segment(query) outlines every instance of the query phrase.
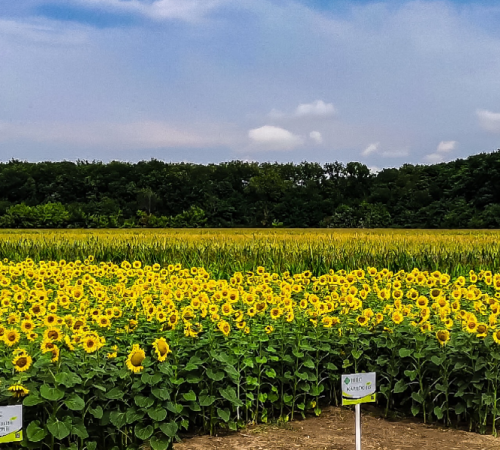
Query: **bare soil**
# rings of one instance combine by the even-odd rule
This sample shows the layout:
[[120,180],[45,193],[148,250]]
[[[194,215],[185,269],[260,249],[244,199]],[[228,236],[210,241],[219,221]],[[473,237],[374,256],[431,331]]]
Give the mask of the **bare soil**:
[[[311,417],[280,425],[263,425],[251,426],[241,431],[217,436],[198,436],[186,438],[180,443],[174,445],[174,450],[291,450],[295,449],[314,450],[355,450],[354,429],[354,411],[342,408],[329,407],[324,409],[319,417]],[[362,405],[362,450],[500,450],[500,438],[455,429],[423,424],[409,419],[387,420],[380,417],[380,413],[371,406]]]

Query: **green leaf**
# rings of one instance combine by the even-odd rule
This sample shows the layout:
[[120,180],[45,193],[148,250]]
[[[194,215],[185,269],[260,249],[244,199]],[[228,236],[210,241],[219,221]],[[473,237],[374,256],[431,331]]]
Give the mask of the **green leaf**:
[[219,388],[219,392],[223,398],[224,398],[229,401],[236,406],[237,406],[243,407],[243,403],[237,397],[235,389],[231,387],[227,387],[226,389]]
[[466,409],[465,405],[463,403],[459,403],[455,406],[454,410],[456,415],[462,414]]
[[308,368],[313,369],[315,368],[315,364],[314,364],[313,360],[309,359],[305,361],[304,360],[303,365]]
[[64,400],[64,404],[70,409],[74,411],[80,411],[84,409],[85,405],[85,403],[83,399],[77,394],[73,393],[68,398]]
[[153,420],[158,422],[162,422],[166,417],[167,415],[167,411],[159,405],[157,405],[153,408],[147,409],[147,413],[149,417]]
[[47,428],[49,431],[56,439],[61,440],[65,438],[70,434],[71,430],[67,423],[59,420],[56,418],[49,418],[47,422]]
[[265,370],[265,374],[270,378],[274,378],[273,379],[276,377],[276,373],[274,369],[273,368],[269,368]]
[[150,444],[153,450],[167,450],[170,444],[170,439],[164,436],[156,437],[158,436],[153,436],[150,440]]
[[412,399],[419,403],[423,403],[424,402],[424,398],[423,397],[420,393],[416,392],[413,392],[411,395]]
[[440,366],[442,364],[443,360],[443,359],[434,355],[434,356],[431,357],[431,361],[437,366]]
[[56,401],[61,400],[64,396],[64,391],[63,391],[58,388],[53,387],[49,387],[49,386],[45,384],[41,386],[40,391],[41,396],[47,400],[54,401]]
[[362,356],[363,352],[363,351],[355,349],[352,349],[351,352],[352,356],[357,360],[358,359]]
[[443,412],[441,407],[437,406],[434,409],[434,413],[439,420],[443,418]]
[[116,387],[115,387],[105,394],[106,398],[111,399],[120,399],[124,397],[124,392],[120,389]]
[[55,377],[56,382],[63,385],[68,388],[71,388],[78,384],[82,382],[82,380],[78,375],[71,372],[59,372]]
[[143,441],[147,440],[152,435],[154,430],[152,425],[144,425],[140,423],[139,423],[135,425],[134,429],[134,433],[137,438]]
[[404,392],[407,388],[408,386],[405,381],[406,380],[400,379],[394,386],[394,392],[395,394]]
[[31,406],[35,406],[44,402],[45,400],[40,397],[37,394],[31,393],[26,397],[25,398],[23,402],[23,405],[28,407]]
[[170,438],[174,438],[177,433],[178,429],[178,426],[176,422],[169,422],[167,423],[163,423],[160,425],[160,429],[164,434]]
[[95,441],[87,441],[86,444],[86,449],[89,450],[96,450],[97,446],[97,442]]
[[28,426],[26,430],[28,440],[32,442],[38,442],[42,440],[46,437],[47,433],[45,429],[40,427],[40,421],[36,420],[31,422]]
[[81,422],[73,423],[71,431],[71,434],[75,435],[81,438],[82,439],[87,439],[89,436],[87,429],[84,424],[83,421],[79,421]]
[[166,389],[157,387],[156,387],[152,389],[151,392],[155,397],[161,400],[169,400],[170,398],[170,391]]
[[97,419],[101,419],[103,416],[103,410],[101,406],[99,405],[95,408],[89,408],[89,412]]
[[412,350],[406,348],[402,348],[400,349],[399,350],[399,355],[402,359],[403,358],[410,356],[413,352]]
[[327,369],[331,371],[338,371],[338,367],[335,364],[331,363],[327,363],[326,366]]
[[227,423],[229,421],[230,417],[230,413],[228,409],[227,408],[225,409],[217,408],[217,413],[218,415],[223,421]]
[[206,395],[200,395],[199,400],[199,402],[200,406],[205,407],[207,407],[213,404],[215,400],[215,396],[208,395],[204,394]]
[[264,357],[256,357],[256,362],[259,364],[263,364],[267,363],[267,359],[264,355]]
[[224,377],[224,372],[221,371],[215,372],[211,369],[207,369],[206,371],[206,375],[212,380],[217,381],[221,381]]
[[138,410],[134,407],[130,407],[126,412],[126,420],[127,424],[131,424],[140,420],[144,418],[145,412],[141,410],[141,411]]
[[420,409],[420,405],[416,404],[414,405],[412,405],[411,410],[412,413],[415,417],[418,413],[419,415]]
[[196,401],[196,397],[197,399],[195,392],[192,390],[191,389],[188,393],[184,393],[183,396],[186,401]]
[[123,427],[126,423],[126,413],[118,411],[113,411],[111,412],[110,413],[110,420],[113,425],[119,429]]
[[146,397],[141,395],[137,395],[134,400],[137,406],[143,408],[148,408],[154,404],[154,399],[150,397]]
[[37,368],[45,368],[51,365],[51,357],[47,356],[49,355],[44,355],[36,360],[33,364],[34,367]]
[[179,414],[182,412],[183,408],[184,407],[180,404],[173,404],[172,402],[168,402],[167,405],[167,409],[175,414]]

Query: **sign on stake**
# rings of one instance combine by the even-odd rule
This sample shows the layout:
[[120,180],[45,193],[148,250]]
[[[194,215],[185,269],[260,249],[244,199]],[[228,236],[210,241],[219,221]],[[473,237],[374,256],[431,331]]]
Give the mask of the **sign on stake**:
[[356,443],[356,450],[361,450],[361,411],[360,407],[361,403],[376,402],[376,372],[371,372],[369,373],[360,373],[356,374],[342,375],[341,383],[342,399],[342,405],[355,405],[355,421]]
[[22,412],[23,414],[22,405],[12,405],[8,406],[0,407],[0,443],[15,442],[22,441],[23,437],[22,427],[23,421]]

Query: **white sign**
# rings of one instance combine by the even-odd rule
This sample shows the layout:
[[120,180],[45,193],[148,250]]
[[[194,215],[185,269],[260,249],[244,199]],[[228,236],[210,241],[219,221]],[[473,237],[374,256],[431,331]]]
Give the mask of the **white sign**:
[[22,428],[23,421],[22,414],[22,405],[12,405],[8,406],[0,407],[0,443],[22,441],[23,437]]
[[342,404],[345,405],[373,402],[376,400],[376,372],[371,372],[369,373],[360,373],[356,374],[342,375],[341,385],[342,393]]

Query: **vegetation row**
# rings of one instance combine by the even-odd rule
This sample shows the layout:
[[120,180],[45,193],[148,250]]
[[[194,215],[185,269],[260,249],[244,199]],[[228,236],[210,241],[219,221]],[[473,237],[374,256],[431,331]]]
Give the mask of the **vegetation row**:
[[377,371],[378,402],[387,412],[395,410],[420,417],[424,422],[439,422],[446,425],[466,424],[474,431],[496,433],[500,359],[500,274],[485,270],[453,277],[440,271],[379,269],[331,270],[315,277],[311,271],[275,273],[259,266],[253,271],[233,273],[228,280],[215,278],[203,267],[159,264],[144,265],[141,261],[96,264],[91,256],[82,261],[4,261],[0,266],[1,343],[0,400],[3,405],[22,402],[25,407],[25,447],[36,449],[137,449],[146,442],[154,450],[170,449],[182,430],[212,432],[222,428],[237,429],[251,422],[288,421],[309,413],[320,414],[323,405],[339,403],[340,374],[364,371]]
[[326,227],[345,228],[360,227],[375,228],[388,227],[411,228],[498,228],[500,224],[500,151],[489,154],[481,154],[447,163],[423,166],[406,164],[399,168],[387,168],[375,174],[360,162],[319,164],[305,162],[300,164],[250,163],[235,161],[219,164],[200,165],[184,163],[174,164],[154,160],[133,164],[115,161],[108,164],[97,162],[53,162],[31,163],[14,160],[0,165],[0,227],[9,228],[212,227]]

